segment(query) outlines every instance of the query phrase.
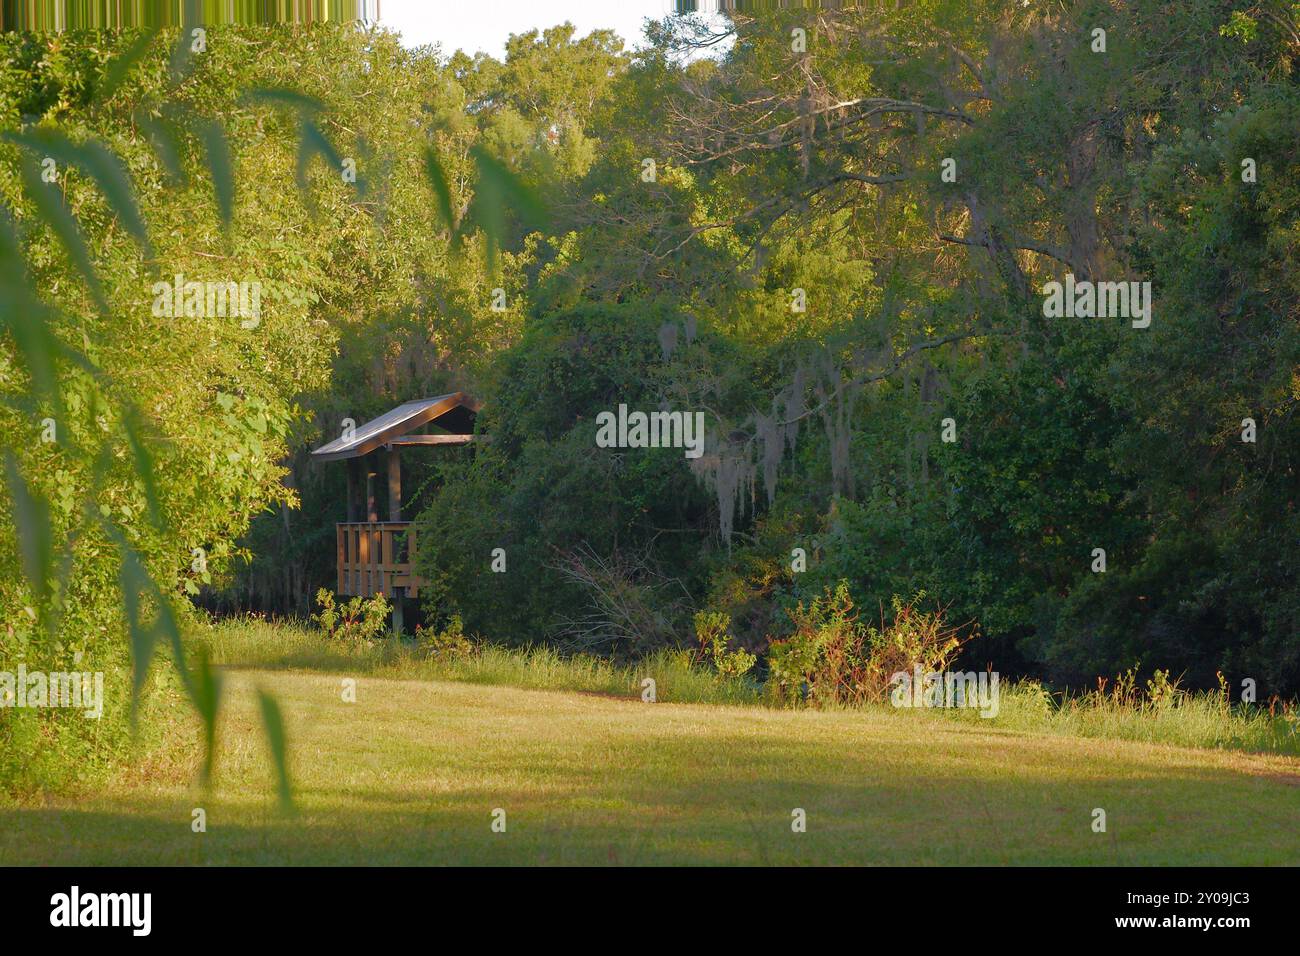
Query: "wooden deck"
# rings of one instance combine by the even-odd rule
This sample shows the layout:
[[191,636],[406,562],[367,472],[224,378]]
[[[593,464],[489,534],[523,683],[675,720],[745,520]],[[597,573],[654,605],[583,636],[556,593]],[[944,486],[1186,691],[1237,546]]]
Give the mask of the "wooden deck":
[[336,539],[338,579],[337,594],[350,596],[359,595],[368,597],[381,593],[392,599],[396,588],[404,588],[406,596],[414,596],[425,582],[414,574],[412,560],[416,553],[416,532],[411,522],[400,521],[336,523]]

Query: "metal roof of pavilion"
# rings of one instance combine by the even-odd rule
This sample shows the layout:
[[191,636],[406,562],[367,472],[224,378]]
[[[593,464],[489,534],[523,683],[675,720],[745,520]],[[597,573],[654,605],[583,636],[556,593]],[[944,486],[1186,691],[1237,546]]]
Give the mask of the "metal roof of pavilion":
[[[461,391],[429,398],[409,401],[357,427],[350,438],[338,438],[312,451],[312,456],[318,460],[329,461],[361,457],[382,446],[394,444],[452,444],[468,442],[472,436],[475,416],[482,404]],[[433,421],[452,434],[443,436],[414,436],[404,442],[401,437]]]

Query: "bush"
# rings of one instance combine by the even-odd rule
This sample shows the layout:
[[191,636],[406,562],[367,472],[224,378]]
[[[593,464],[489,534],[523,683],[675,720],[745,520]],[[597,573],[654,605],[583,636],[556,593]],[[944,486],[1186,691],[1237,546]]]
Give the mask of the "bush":
[[919,666],[927,673],[947,670],[963,642],[958,629],[945,625],[943,610],[925,613],[915,606],[926,595],[919,591],[910,602],[895,596],[892,601],[893,620],[876,629],[859,623],[846,581],[842,581],[806,606],[801,603],[790,613],[796,629],[790,638],[772,643],[769,653],[769,695],[786,704],[803,701],[813,704],[857,705],[886,699],[892,674]]
[[462,619],[458,614],[453,614],[446,626],[440,630],[436,628],[417,626],[415,630],[416,647],[420,655],[426,658],[453,658],[466,656],[474,651],[474,644],[464,635]]
[[719,612],[702,611],[694,615],[695,630],[700,646],[699,659],[711,661],[718,680],[738,679],[752,669],[757,660],[756,656],[742,648],[733,652],[728,650],[730,623],[729,615]]
[[351,644],[370,644],[383,632],[391,606],[382,593],[368,599],[357,595],[343,605],[336,603],[335,594],[323,588],[317,592],[316,601],[321,611],[311,617],[328,637],[341,640]]
[[620,658],[635,658],[678,643],[685,595],[679,582],[660,573],[648,554],[635,554],[615,549],[609,556],[603,556],[586,547],[579,547],[562,555],[555,567],[586,596],[582,614],[563,619],[558,631],[563,644],[576,651],[601,653]]

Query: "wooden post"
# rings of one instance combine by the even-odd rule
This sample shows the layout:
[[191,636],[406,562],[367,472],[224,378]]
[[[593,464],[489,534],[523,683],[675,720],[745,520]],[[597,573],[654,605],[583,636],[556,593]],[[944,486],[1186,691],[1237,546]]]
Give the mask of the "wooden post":
[[388,486],[389,520],[393,522],[400,522],[402,518],[402,501],[400,452],[398,448],[390,447],[387,453],[387,474]]
[[[399,448],[389,447],[387,454],[387,465],[389,516],[390,522],[398,522],[402,520],[401,466]],[[404,611],[403,604],[405,593],[405,587],[394,586],[392,590],[392,631],[395,636],[401,636],[404,624]],[[391,564],[397,564],[396,531],[389,537],[390,559]]]
[[345,568],[346,564],[345,549],[345,537],[347,532],[345,528],[340,527],[336,529],[337,575],[337,595],[345,595]]
[[360,520],[360,460],[356,458],[351,458],[346,460],[347,472],[347,503],[346,522],[355,522]]
[[357,560],[359,564],[359,586],[356,593],[368,597],[372,595],[370,583],[371,577],[370,566],[370,540],[371,536],[370,529],[367,527],[361,530],[359,537],[359,544]]
[[366,520],[373,523],[378,521],[378,515],[377,500],[375,492],[375,480],[377,473],[371,468],[371,462],[368,461],[366,467],[366,503],[367,515]]

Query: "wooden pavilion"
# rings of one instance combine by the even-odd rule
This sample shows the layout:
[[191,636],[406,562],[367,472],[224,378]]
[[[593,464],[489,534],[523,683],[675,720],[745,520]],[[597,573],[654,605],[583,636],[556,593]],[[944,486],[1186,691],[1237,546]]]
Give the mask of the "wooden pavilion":
[[[394,630],[402,626],[402,598],[416,595],[422,582],[415,573],[416,536],[410,520],[403,520],[402,501],[401,453],[403,448],[468,444],[474,441],[474,421],[481,404],[462,391],[406,402],[311,452],[313,458],[320,461],[347,461],[347,521],[336,523],[337,594],[371,596],[381,592],[394,601]],[[387,479],[387,520],[381,520],[378,493],[381,475]]]

